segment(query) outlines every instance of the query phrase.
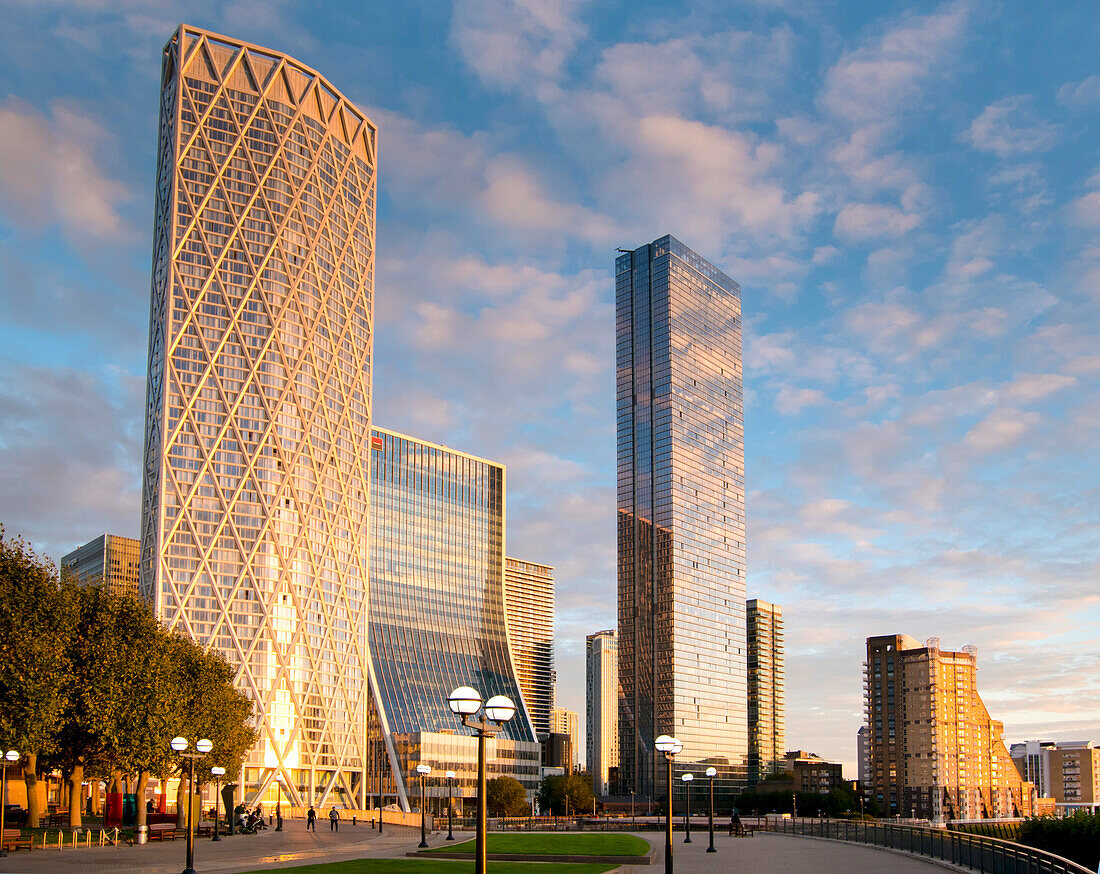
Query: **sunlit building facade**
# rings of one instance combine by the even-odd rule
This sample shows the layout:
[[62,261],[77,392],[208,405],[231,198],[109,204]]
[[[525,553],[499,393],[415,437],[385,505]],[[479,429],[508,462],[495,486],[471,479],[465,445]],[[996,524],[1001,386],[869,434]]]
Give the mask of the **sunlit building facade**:
[[367,624],[378,732],[371,740],[384,746],[383,784],[390,786],[399,804],[407,809],[417,783],[416,765],[428,764],[437,777],[449,770],[456,770],[455,795],[471,799],[476,793],[476,740],[447,705],[448,693],[460,686],[473,686],[484,698],[505,694],[517,704],[517,714],[487,747],[489,776],[512,775],[532,794],[538,784],[540,749],[518,684],[509,643],[505,593],[505,470],[502,465],[391,431],[373,429],[371,438],[370,607]]
[[140,542],[136,539],[117,535],[103,534],[62,557],[61,566],[69,569],[80,586],[101,584],[111,591],[117,593],[138,594],[139,576]]
[[572,760],[571,765],[573,769],[578,765],[579,749],[579,715],[574,711],[563,708],[552,708],[550,715],[551,733],[567,735],[570,739]]
[[940,650],[938,637],[929,639],[925,645],[904,634],[868,638],[865,684],[869,778],[868,795],[885,815],[913,816],[938,821],[1021,817],[1031,815],[1033,786],[1021,778],[1003,741],[1003,724],[991,718],[977,690],[977,655],[974,646],[958,651]]
[[618,608],[620,703],[620,779],[623,790],[654,798],[665,794],[663,761],[660,768],[652,745],[659,734],[675,735],[684,745],[675,767],[701,775],[710,764],[718,768],[715,791],[723,797],[745,787],[748,748],[745,601],[745,517],[740,288],[734,281],[673,237],[667,236],[632,251],[624,251],[616,260],[618,515]]
[[612,793],[611,776],[617,773],[619,762],[618,708],[618,649],[615,629],[608,629],[586,636],[586,736],[587,764],[592,777],[594,795],[605,796]]
[[376,127],[318,73],[284,54],[183,25],[164,47],[161,86],[141,531],[141,592],[165,624],[222,653],[236,669],[236,683],[253,700],[259,739],[239,775],[246,804],[252,802],[282,778],[284,803],[364,805],[367,787],[367,533],[374,276]]
[[749,739],[748,778],[750,789],[768,776],[780,772],[785,748],[785,658],[783,614],[780,606],[758,599],[747,601],[748,683],[748,727]]
[[506,612],[511,646],[518,682],[529,711],[536,736],[540,737],[550,732],[550,711],[554,704],[554,579],[552,566],[506,557],[505,574]]

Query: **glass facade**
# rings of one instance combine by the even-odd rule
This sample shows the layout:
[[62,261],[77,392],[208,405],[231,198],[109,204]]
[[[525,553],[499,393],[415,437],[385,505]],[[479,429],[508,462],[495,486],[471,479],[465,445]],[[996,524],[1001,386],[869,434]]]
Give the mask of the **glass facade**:
[[112,592],[138,595],[140,542],[135,539],[116,535],[104,534],[62,557],[61,565],[70,569],[80,585],[93,585],[101,583]]
[[511,647],[518,681],[530,714],[536,737],[540,737],[550,732],[550,712],[554,702],[554,584],[553,567],[506,557],[505,573],[506,611]]
[[371,659],[372,684],[388,755],[398,780],[397,797],[406,799],[416,780],[415,767],[427,753],[415,750],[430,736],[455,734],[453,745],[468,752],[469,732],[447,706],[448,695],[456,686],[473,686],[484,698],[504,694],[517,703],[517,713],[497,738],[498,749],[509,756],[506,770],[533,789],[532,774],[536,782],[539,749],[516,677],[509,645],[504,588],[504,525],[505,473],[504,466],[396,433],[375,428],[371,437],[370,608],[367,626]]
[[747,602],[749,764],[749,787],[754,788],[759,781],[772,774],[777,774],[784,768],[785,736],[785,655],[782,607],[754,598]]
[[667,236],[616,258],[616,280],[620,742],[620,779],[624,791],[633,788],[642,797],[664,795],[664,768],[657,768],[652,742],[659,734],[675,735],[685,746],[676,760],[676,773],[688,770],[701,775],[710,764],[718,768],[715,791],[727,795],[745,786],[747,760],[747,670],[745,610],[745,516],[740,289],[735,282],[673,237]]
[[367,751],[366,553],[372,353],[376,127],[317,73],[285,55],[182,25],[163,49],[141,534],[141,591],[164,623],[221,652],[237,670],[236,682],[253,701],[260,738],[240,774],[245,802],[252,805],[280,775],[290,804],[364,804]]

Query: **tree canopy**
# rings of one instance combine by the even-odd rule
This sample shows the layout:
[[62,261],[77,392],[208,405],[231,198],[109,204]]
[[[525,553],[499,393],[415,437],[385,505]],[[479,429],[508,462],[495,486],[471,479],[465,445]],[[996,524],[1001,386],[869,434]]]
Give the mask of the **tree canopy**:
[[490,815],[495,816],[521,816],[528,813],[530,809],[528,805],[524,788],[517,780],[509,776],[501,776],[487,780],[487,808]]
[[545,813],[566,814],[566,799],[568,799],[568,813],[583,813],[591,810],[594,797],[589,779],[579,774],[547,776],[542,782],[539,794],[540,809]]

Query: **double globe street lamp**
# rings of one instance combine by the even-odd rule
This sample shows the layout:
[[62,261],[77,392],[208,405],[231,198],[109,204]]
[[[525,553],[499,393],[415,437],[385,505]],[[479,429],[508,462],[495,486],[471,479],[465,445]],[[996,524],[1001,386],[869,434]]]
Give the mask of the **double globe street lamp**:
[[171,748],[178,753],[180,757],[189,760],[189,773],[187,811],[186,822],[187,826],[186,843],[186,854],[187,858],[186,867],[181,874],[195,874],[194,863],[194,856],[193,801],[195,760],[203,757],[213,749],[212,741],[204,738],[197,741],[195,745],[196,753],[186,753],[190,742],[185,738],[177,735],[170,743]]
[[[2,770],[2,776],[0,776],[0,836],[3,836],[4,822],[4,816],[6,808],[6,792],[7,786],[6,773],[6,769],[9,763],[13,764],[18,761],[20,757],[20,753],[13,749],[9,749],[3,756],[1,768]],[[8,852],[1,843],[0,846],[0,857],[6,857]]]
[[[503,695],[494,696],[484,703],[479,692],[471,687],[465,686],[454,689],[447,700],[452,712],[461,717],[464,726],[474,730],[478,739],[477,804],[477,821],[475,851],[475,874],[487,874],[487,788],[485,754],[485,741],[487,737],[493,737],[503,729],[504,725],[514,717],[516,708],[512,700]],[[473,718],[483,709],[483,714],[478,720]]]
[[421,763],[415,768],[420,777],[420,807],[421,829],[421,839],[418,848],[426,848],[429,846],[426,839],[426,821],[425,798],[425,786],[426,780],[432,769],[426,764]]
[[665,874],[673,874],[672,826],[673,808],[673,759],[682,749],[682,743],[675,738],[668,735],[660,735],[654,742],[655,749],[665,757],[667,769],[666,775],[667,797],[665,855]]

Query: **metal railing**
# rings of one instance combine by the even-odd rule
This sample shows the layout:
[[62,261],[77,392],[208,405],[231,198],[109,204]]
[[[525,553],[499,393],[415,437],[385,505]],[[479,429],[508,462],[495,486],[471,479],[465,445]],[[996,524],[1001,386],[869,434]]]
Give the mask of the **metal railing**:
[[947,862],[987,874],[1096,874],[1089,869],[1069,860],[1038,849],[1000,839],[930,827],[919,827],[877,822],[862,822],[842,820],[800,819],[768,822],[764,828],[770,832],[826,838],[883,847]]

